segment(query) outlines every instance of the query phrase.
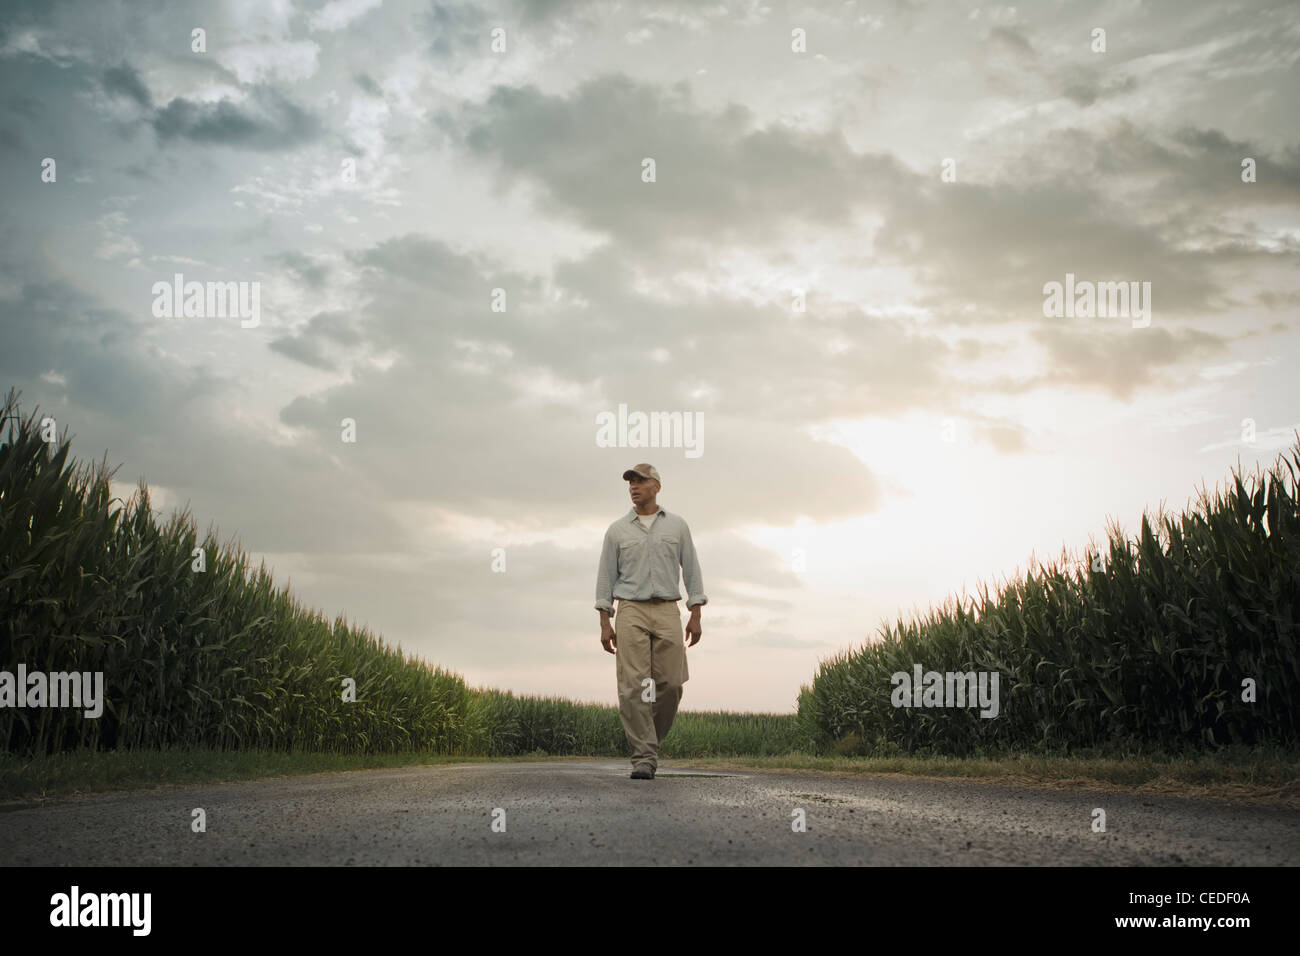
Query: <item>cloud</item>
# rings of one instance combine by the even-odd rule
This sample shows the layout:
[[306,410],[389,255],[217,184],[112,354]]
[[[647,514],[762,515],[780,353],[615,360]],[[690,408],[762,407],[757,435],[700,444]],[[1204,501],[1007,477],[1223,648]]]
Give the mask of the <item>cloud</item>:
[[1132,76],[1112,78],[1107,82],[1085,77],[1067,80],[1062,89],[1063,95],[1081,107],[1091,106],[1100,99],[1132,92],[1137,89],[1138,81]]
[[379,97],[383,95],[382,89],[374,79],[367,73],[362,72],[356,74],[354,79],[360,89],[364,92],[372,96]]
[[1018,30],[1012,27],[1002,26],[997,26],[990,29],[988,36],[988,42],[991,47],[1007,52],[1019,59],[1029,62],[1036,62],[1037,56],[1030,41]]
[[384,0],[331,0],[313,14],[308,21],[310,29],[331,32],[343,29],[365,14],[380,7]]
[[183,139],[197,143],[263,151],[274,151],[296,148],[319,137],[322,131],[320,122],[313,114],[274,92],[256,92],[248,102],[238,104],[226,98],[213,103],[201,103],[177,97],[155,112],[151,123],[162,142]]
[[[1220,130],[1184,126],[1172,138],[1187,149],[1193,162],[1192,183],[1198,199],[1209,201],[1220,200],[1224,205],[1285,203],[1300,207],[1300,144],[1276,151],[1260,143],[1230,138]],[[1256,182],[1251,184],[1241,183],[1242,161],[1249,156],[1256,162]],[[1229,182],[1233,187],[1231,191],[1226,188]],[[1180,165],[1187,166],[1185,158]]]
[[153,105],[152,97],[136,70],[128,64],[123,64],[104,71],[102,81],[104,90],[109,93],[124,96],[146,109],[152,109]]
[[1015,424],[984,424],[975,426],[974,433],[977,440],[985,442],[1003,454],[1019,454],[1029,450],[1024,429]]
[[[0,376],[17,384],[40,369],[57,369],[71,410],[64,417],[76,416],[75,433],[96,435],[95,444],[111,446],[114,456],[128,455],[145,436],[167,433],[190,406],[215,395],[223,383],[208,368],[181,368],[160,361],[147,349],[144,320],[110,307],[49,273],[36,260],[22,260],[12,249],[5,255],[4,286],[20,275],[11,295],[0,297],[0,330],[5,330],[5,348],[0,351]],[[94,450],[78,442],[79,455],[94,457]]]
[[[456,121],[464,147],[475,157],[496,163],[507,180],[529,179],[545,189],[540,203],[553,214],[575,216],[583,225],[650,253],[667,244],[689,240],[780,243],[788,241],[787,224],[808,223],[823,229],[848,226],[856,203],[905,184],[912,178],[889,156],[855,154],[841,136],[755,128],[753,115],[741,104],[714,111],[695,107],[684,83],[663,91],[615,74],[586,81],[566,97],[547,95],[533,86],[496,89],[482,106],[469,106]],[[657,182],[642,182],[643,160],[655,161]]]
[[[641,347],[617,325],[584,327],[581,351],[567,345],[583,318],[526,306],[531,284],[476,256],[458,253],[441,243],[414,236],[381,243],[353,257],[364,270],[360,293],[366,301],[354,323],[314,321],[274,348],[314,367],[326,367],[340,343],[352,354],[398,352],[402,359],[384,370],[353,367],[351,382],[291,403],[280,414],[284,425],[330,439],[338,421],[350,416],[363,423],[371,462],[389,474],[395,497],[432,497],[448,507],[522,517],[530,510],[517,496],[518,474],[510,463],[525,460],[548,463],[528,483],[550,512],[575,517],[589,508],[578,489],[606,490],[632,457],[650,451],[596,447],[596,416],[626,402],[632,410],[702,412],[705,422],[704,455],[689,461],[681,449],[661,450],[658,464],[676,493],[720,502],[701,522],[711,528],[759,511],[775,520],[853,515],[873,508],[881,490],[868,469],[842,448],[813,439],[806,423],[834,411],[819,397],[829,377],[844,383],[844,412],[858,411],[853,398],[872,387],[891,400],[881,382],[917,378],[916,362],[932,364],[935,357],[885,322],[868,331],[875,347],[871,354],[840,359],[817,350],[817,329],[791,330],[787,315],[771,316],[759,322],[732,303],[703,301],[690,306],[660,332],[667,342],[698,335],[697,351],[681,351],[665,365],[646,365]],[[659,309],[629,294],[609,261],[591,268],[611,279],[610,288],[583,286],[596,313],[617,314],[635,322]],[[489,290],[498,284],[510,289],[520,306],[502,315],[487,310]],[[761,370],[782,342],[787,354],[787,376],[776,386]],[[412,448],[431,450],[424,467],[413,471],[401,464]],[[724,397],[705,402],[691,396],[706,381]],[[727,367],[713,367],[706,357],[731,350]],[[866,387],[858,382],[865,367],[879,371]],[[735,482],[742,474],[763,475],[762,481]],[[910,349],[917,362],[898,361]]]
[[262,84],[273,78],[292,82],[308,79],[316,73],[320,48],[315,42],[308,40],[292,40],[277,38],[234,44],[214,50],[213,54],[220,64],[231,72],[240,84]]
[[101,238],[95,254],[98,258],[107,260],[126,259],[134,260],[140,252],[140,247],[136,240],[125,231],[130,221],[126,214],[120,210],[113,210],[98,218],[95,223],[99,227]]
[[440,59],[453,59],[455,55],[469,51],[486,51],[491,18],[484,9],[473,3],[455,4],[434,1],[428,7],[423,16],[423,30],[428,39],[428,52]]
[[294,335],[278,337],[270,342],[269,349],[314,368],[325,370],[334,370],[338,368],[337,362],[326,355],[331,347],[353,349],[363,345],[363,338],[355,326],[354,321],[347,313],[318,313],[311,318],[304,329]]
[[287,250],[277,254],[273,258],[276,263],[284,268],[295,278],[313,288],[318,289],[324,285],[329,275],[329,268],[320,260],[296,250]]
[[1138,387],[1151,384],[1162,369],[1187,360],[1203,360],[1222,351],[1226,343],[1225,337],[1195,329],[1141,328],[1122,328],[1128,320],[1116,320],[1122,327],[1104,330],[1074,330],[1063,324],[1044,325],[1034,330],[1034,338],[1047,348],[1049,364],[1042,377],[1043,382],[1083,384],[1103,387],[1120,400],[1128,400]]
[[[614,74],[585,82],[566,96],[545,95],[535,88],[498,89],[480,106],[468,107],[453,125],[470,154],[497,164],[504,181],[535,183],[541,190],[539,205],[551,214],[569,217],[663,268],[671,264],[674,249],[689,249],[694,257],[719,248],[785,246],[801,231],[842,232],[846,244],[854,241],[856,217],[874,215],[884,221],[868,243],[875,260],[910,272],[922,290],[918,303],[954,322],[1018,322],[1040,310],[1042,285],[1069,272],[1085,277],[1134,279],[1153,282],[1166,317],[1221,310],[1229,304],[1213,268],[1252,250],[1240,244],[1207,250],[1190,241],[1201,224],[1170,222],[1155,203],[1134,206],[1127,190],[1119,200],[1112,184],[1129,174],[1115,166],[1121,151],[1143,142],[1143,161],[1172,177],[1180,159],[1122,122],[1109,131],[1065,133],[1084,142],[1064,153],[1044,143],[1020,166],[987,182],[946,184],[915,174],[887,155],[854,153],[839,136],[810,133],[774,125],[758,129],[745,107],[701,111],[681,88],[655,90]],[[1102,176],[1080,179],[1078,158],[1092,153]],[[658,182],[640,182],[641,159],[655,158]]]

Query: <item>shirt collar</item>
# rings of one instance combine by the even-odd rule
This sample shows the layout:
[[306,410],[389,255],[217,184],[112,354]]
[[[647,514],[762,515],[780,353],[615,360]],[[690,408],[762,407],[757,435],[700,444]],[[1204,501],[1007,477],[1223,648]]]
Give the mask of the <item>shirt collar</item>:
[[[625,520],[636,521],[639,517],[634,507],[630,508]],[[664,514],[666,517],[666,510],[660,505],[656,514]]]

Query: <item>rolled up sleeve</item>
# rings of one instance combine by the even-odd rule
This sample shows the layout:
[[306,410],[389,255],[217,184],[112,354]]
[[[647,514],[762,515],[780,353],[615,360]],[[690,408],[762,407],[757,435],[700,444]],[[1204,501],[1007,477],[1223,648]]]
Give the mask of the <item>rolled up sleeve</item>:
[[680,560],[683,578],[687,593],[687,608],[707,604],[708,600],[703,588],[702,574],[698,558],[689,529],[683,521],[680,550]]
[[607,532],[604,539],[598,568],[595,593],[595,609],[613,612],[613,592],[617,579],[618,570],[617,566],[618,548],[611,534]]

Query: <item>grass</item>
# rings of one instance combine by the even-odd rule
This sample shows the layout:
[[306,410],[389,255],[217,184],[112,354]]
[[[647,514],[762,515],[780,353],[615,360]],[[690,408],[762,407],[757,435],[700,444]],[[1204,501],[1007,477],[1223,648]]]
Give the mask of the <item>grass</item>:
[[0,802],[28,802],[51,797],[142,789],[172,785],[190,785],[260,779],[290,775],[464,763],[538,759],[547,755],[537,754],[508,757],[457,756],[418,752],[390,754],[350,754],[289,752],[269,750],[228,751],[188,748],[171,748],[159,750],[109,751],[85,749],[26,758],[0,754]]
[[847,757],[799,754],[765,757],[707,760],[699,763],[700,767],[806,771],[857,774],[885,774],[945,778],[982,779],[1006,783],[1021,781],[1075,786],[1089,784],[1139,791],[1169,787],[1189,791],[1220,788],[1227,792],[1235,788],[1262,794],[1296,790],[1295,784],[1300,780],[1300,755],[1297,751],[1230,749],[1193,756],[1155,755],[1051,755],[1025,754],[964,758],[938,755],[924,756]]
[[[798,753],[689,759],[688,766],[699,769],[899,776],[969,781],[1014,786],[1030,786],[1223,799],[1300,808],[1300,752],[1271,749],[1227,748],[1218,752],[1188,757],[1145,755],[1020,755],[972,758],[934,756],[843,757]],[[82,794],[261,779],[290,775],[479,762],[604,759],[612,757],[554,757],[541,752],[505,757],[458,756],[415,752],[377,755],[169,749],[140,751],[81,750],[23,759],[0,754],[0,806],[14,809],[47,799]]]

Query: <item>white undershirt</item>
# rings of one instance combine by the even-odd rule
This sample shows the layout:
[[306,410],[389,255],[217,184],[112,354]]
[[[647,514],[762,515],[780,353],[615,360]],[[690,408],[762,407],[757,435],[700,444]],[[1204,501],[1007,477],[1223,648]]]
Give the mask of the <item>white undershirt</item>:
[[656,512],[649,515],[642,515],[638,514],[637,517],[638,521],[648,530],[657,516],[658,512]]

